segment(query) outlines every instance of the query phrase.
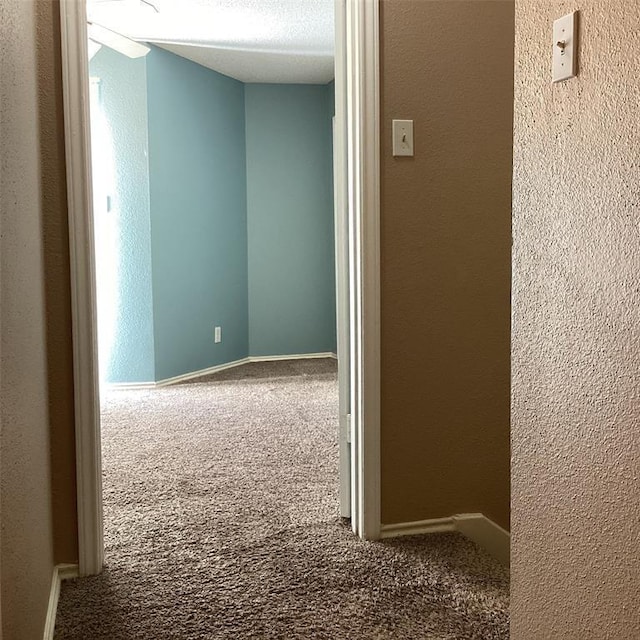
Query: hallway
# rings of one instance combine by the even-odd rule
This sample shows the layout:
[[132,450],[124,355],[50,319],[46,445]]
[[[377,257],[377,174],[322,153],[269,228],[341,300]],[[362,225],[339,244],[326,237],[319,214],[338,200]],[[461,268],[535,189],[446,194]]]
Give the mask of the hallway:
[[249,364],[185,384],[150,390],[108,392],[103,409],[103,445],[106,566],[103,575],[63,583],[55,634],[56,639],[99,640],[182,638],[393,639],[508,639],[508,572],[458,533],[409,537],[368,544],[357,539],[338,515],[337,385],[335,360],[304,360]]

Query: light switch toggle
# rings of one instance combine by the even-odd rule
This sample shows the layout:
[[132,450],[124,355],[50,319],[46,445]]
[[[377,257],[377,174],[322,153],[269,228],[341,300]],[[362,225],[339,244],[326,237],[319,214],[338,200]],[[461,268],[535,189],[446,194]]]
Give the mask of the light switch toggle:
[[413,124],[413,120],[392,120],[392,138],[393,156],[414,156]]
[[553,23],[553,41],[552,66],[552,81],[555,83],[577,76],[577,27],[578,23],[577,12],[573,12],[560,18]]

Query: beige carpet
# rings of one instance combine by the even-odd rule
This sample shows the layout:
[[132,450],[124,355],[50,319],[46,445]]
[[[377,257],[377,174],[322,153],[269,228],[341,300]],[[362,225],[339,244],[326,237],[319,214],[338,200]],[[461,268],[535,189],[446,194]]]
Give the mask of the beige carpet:
[[337,513],[337,389],[335,360],[312,360],[248,365],[188,384],[147,391],[121,391],[108,394],[103,411],[103,436],[106,563],[104,574],[63,584],[55,633],[57,640],[264,639],[488,640],[508,638],[508,573],[491,558],[458,534],[410,537],[369,544],[356,539]]

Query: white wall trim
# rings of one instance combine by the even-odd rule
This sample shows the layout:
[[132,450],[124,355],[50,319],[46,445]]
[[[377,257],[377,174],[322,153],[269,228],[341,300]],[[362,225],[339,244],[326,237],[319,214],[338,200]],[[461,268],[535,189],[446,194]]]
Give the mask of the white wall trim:
[[240,366],[249,362],[249,358],[244,358],[239,360],[210,367],[200,370],[183,374],[158,381],[153,385],[157,388],[168,386],[191,380],[200,377],[212,374]]
[[335,42],[335,85],[343,90],[335,92],[335,114],[332,120],[334,196],[334,227],[336,278],[336,343],[337,357],[340,363],[338,370],[339,442],[339,482],[340,488],[339,501],[341,518],[352,518],[352,514],[355,482],[352,464],[351,404],[352,400],[351,351],[352,330],[351,321],[351,300],[350,291],[352,279],[349,272],[350,236],[350,225],[348,203],[347,95],[346,38],[346,14],[344,0],[334,0]]
[[453,517],[409,522],[381,526],[381,539],[403,536],[456,531],[456,524]]
[[364,27],[360,45],[363,57],[362,74],[363,87],[360,97],[364,109],[361,117],[362,137],[360,145],[363,158],[361,170],[362,174],[363,202],[361,225],[362,310],[361,329],[362,349],[362,398],[363,414],[362,433],[360,441],[362,446],[363,506],[362,510],[363,534],[364,538],[375,539],[379,537],[381,522],[380,486],[381,482],[380,427],[380,391],[381,365],[380,361],[381,339],[380,267],[380,106],[379,84],[380,80],[379,55],[379,0],[368,0],[364,5],[363,17]]
[[379,0],[346,0],[346,50],[348,185],[348,199],[350,226],[350,272],[353,276],[351,291],[351,324],[355,329],[351,347],[351,365],[353,402],[351,408],[353,423],[352,446],[352,468],[354,472],[355,498],[352,502],[352,527],[363,539],[379,539],[381,524],[380,483],[380,353],[380,149],[379,113],[380,109],[379,80]]
[[103,563],[102,475],[97,358],[97,340],[94,237],[93,233],[91,163],[89,124],[89,94],[86,3],[76,0],[60,0],[63,95],[65,127],[66,167],[70,244],[70,265],[72,310],[75,426],[79,566],[80,576],[100,573]]
[[120,382],[116,383],[103,383],[103,389],[110,390],[149,390],[154,389],[158,386],[156,382]]
[[53,640],[55,627],[56,618],[62,580],[74,578],[78,576],[78,565],[68,564],[61,564],[54,567],[51,584],[47,611],[43,636],[43,640]]
[[164,387],[220,372],[226,370],[247,364],[257,362],[273,362],[291,360],[318,359],[331,358],[336,360],[336,354],[332,352],[323,352],[321,353],[301,354],[249,357],[196,371],[183,374],[154,382],[108,383],[104,386],[108,389],[117,390],[146,390]]
[[458,514],[450,517],[387,525],[381,525],[381,538],[389,538],[403,536],[457,531],[477,544],[503,564],[508,567],[510,563],[510,533],[480,513]]
[[510,533],[488,518],[479,512],[472,514],[462,514],[454,516],[454,520],[458,531],[473,541],[497,559],[503,564],[508,567],[510,566]]
[[296,354],[288,355],[262,356],[251,356],[247,359],[251,362],[269,362],[289,360],[312,359],[318,359],[329,358],[336,359],[337,357],[336,352],[319,352],[317,353]]

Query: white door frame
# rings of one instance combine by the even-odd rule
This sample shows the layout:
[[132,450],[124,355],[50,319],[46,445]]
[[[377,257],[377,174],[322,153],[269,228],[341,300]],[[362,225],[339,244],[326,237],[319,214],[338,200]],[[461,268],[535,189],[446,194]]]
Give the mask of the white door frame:
[[345,57],[346,81],[342,94],[346,97],[346,134],[348,213],[350,227],[349,252],[350,268],[345,277],[350,278],[351,364],[352,385],[350,403],[352,430],[352,492],[352,528],[362,539],[379,539],[381,526],[380,482],[380,210],[379,27],[379,0],[346,0],[345,37],[336,50],[336,58]]
[[79,566],[79,575],[94,575],[101,572],[103,564],[102,474],[97,357],[97,332],[92,182],[89,119],[89,104],[90,92],[88,66],[86,4],[84,0],[60,0],[63,92],[66,152],[66,169],[69,225],[73,350],[76,465]]
[[[343,175],[347,187],[342,186],[348,202],[349,232],[349,270],[340,277],[350,279],[351,375],[352,474],[352,524],[355,532],[364,539],[377,539],[380,534],[380,369],[379,206],[379,0],[336,0],[336,95],[344,98],[336,101],[336,124],[344,134],[338,136],[341,157],[347,160]],[[102,571],[103,557],[102,473],[97,360],[97,335],[89,115],[89,83],[85,0],[60,0],[61,36],[71,271],[78,532],[80,575],[94,575]]]
[[352,511],[352,499],[355,495],[352,471],[351,430],[351,417],[350,402],[351,398],[350,333],[350,304],[349,279],[342,276],[349,271],[349,222],[347,212],[347,199],[346,160],[341,153],[346,151],[346,127],[337,128],[335,115],[332,119],[334,199],[335,254],[336,276],[336,310],[337,338],[336,352],[339,364],[338,371],[338,393],[339,397],[338,410],[339,477],[340,491],[339,500],[340,514],[341,518],[351,518]]

